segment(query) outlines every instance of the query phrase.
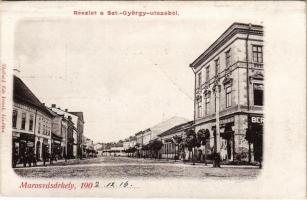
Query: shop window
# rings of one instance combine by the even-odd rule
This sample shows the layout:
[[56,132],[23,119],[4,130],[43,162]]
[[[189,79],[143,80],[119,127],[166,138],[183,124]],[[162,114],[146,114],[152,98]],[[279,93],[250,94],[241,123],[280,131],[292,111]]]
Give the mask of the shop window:
[[231,50],[229,49],[225,54],[225,56],[226,68],[230,67],[231,61]]
[[26,120],[26,113],[22,113],[22,118],[21,129],[24,130],[25,130]]
[[227,86],[229,87],[226,87],[226,108],[231,107],[231,94],[232,90],[231,92],[231,86]]
[[253,45],[252,47],[253,57],[253,62],[258,63],[263,63],[263,51],[262,46],[257,45]]
[[17,118],[18,114],[17,110],[13,110],[12,120],[12,124],[13,128],[16,128],[17,124]]
[[34,119],[33,115],[30,115],[29,128],[30,131],[33,131],[33,117]]
[[263,106],[263,84],[255,84],[257,83],[253,84],[254,101],[254,105],[261,106]]

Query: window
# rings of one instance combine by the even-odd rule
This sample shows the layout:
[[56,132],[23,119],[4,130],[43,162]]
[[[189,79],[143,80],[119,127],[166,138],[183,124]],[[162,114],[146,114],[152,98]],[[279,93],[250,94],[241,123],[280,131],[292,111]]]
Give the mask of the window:
[[26,118],[26,113],[22,113],[22,120],[21,129],[25,130]]
[[252,46],[253,58],[253,62],[258,63],[263,63],[263,55],[262,46],[254,45]]
[[206,80],[208,83],[209,79],[209,67],[211,66],[207,66],[206,69]]
[[202,102],[200,98],[197,102],[197,110],[198,118],[202,117],[202,112],[201,114],[202,106]]
[[39,122],[38,125],[38,133],[42,132],[41,131],[41,122]]
[[33,117],[34,119],[33,115],[30,115],[29,128],[30,131],[33,131]]
[[258,84],[254,83],[253,85],[254,99],[254,105],[263,106],[263,84]]
[[12,124],[13,128],[16,128],[17,124],[17,117],[18,115],[17,110],[13,110],[12,120]]
[[202,82],[202,73],[200,71],[198,74],[198,87],[200,87]]
[[208,92],[205,96],[205,114],[207,115],[209,113],[208,108],[209,110],[210,96]]
[[43,132],[42,132],[45,136],[46,134],[45,123],[44,125],[43,123]]
[[215,60],[215,75],[218,76],[220,64],[220,62],[219,58]]
[[230,49],[225,53],[225,57],[226,61],[225,59],[226,63],[226,68],[230,67],[231,56],[231,52]]
[[231,86],[228,86],[226,89],[226,108],[230,107],[231,105]]

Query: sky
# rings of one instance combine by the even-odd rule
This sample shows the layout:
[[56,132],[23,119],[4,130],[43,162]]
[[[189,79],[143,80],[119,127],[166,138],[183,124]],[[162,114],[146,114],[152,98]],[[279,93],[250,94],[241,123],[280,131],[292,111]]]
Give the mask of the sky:
[[175,116],[183,117],[189,120],[193,120],[194,73],[188,66],[207,48],[235,21],[247,23],[251,20],[230,17],[226,16],[219,19],[197,17],[193,18],[185,16],[170,19],[152,18],[128,18],[96,19],[86,20],[81,18],[75,19],[70,18],[58,20],[53,18],[35,19],[26,19],[19,22],[15,29],[15,65],[21,71],[20,75],[22,79],[40,100],[48,106],[55,104],[62,109],[67,109],[71,111],[83,111],[85,123],[84,134],[96,142],[111,142],[126,138],[141,130],[146,129],[162,121]]

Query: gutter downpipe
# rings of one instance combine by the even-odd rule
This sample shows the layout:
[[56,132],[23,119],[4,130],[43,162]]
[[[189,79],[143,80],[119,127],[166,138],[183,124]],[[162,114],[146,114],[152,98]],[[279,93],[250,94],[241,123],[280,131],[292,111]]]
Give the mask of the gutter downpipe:
[[[246,56],[246,67],[247,71],[246,75],[247,93],[247,113],[248,111],[247,118],[248,118],[247,121],[247,131],[249,128],[249,116],[250,106],[250,102],[249,85],[249,59],[248,42],[250,34],[251,26],[252,26],[250,22],[249,24],[249,27],[245,44]],[[251,161],[251,144],[252,143],[248,142],[249,147],[248,156],[249,154],[248,160],[249,158],[249,164]]]
[[[35,140],[36,138],[36,128],[37,114],[37,109],[35,109],[35,113],[34,124],[33,132],[34,130],[34,152],[36,155],[36,159],[38,155],[35,153],[37,153],[36,150],[37,146],[36,145],[37,141]],[[42,143],[41,146],[42,148]]]
[[[194,106],[193,104],[194,108],[194,114],[193,129],[195,134],[195,130],[196,114],[196,72],[191,63],[190,66],[191,67],[193,72],[194,72],[194,100],[193,102]],[[194,166],[194,160],[193,151],[195,150],[193,147],[192,154],[193,164]],[[184,157],[183,159],[185,159]]]

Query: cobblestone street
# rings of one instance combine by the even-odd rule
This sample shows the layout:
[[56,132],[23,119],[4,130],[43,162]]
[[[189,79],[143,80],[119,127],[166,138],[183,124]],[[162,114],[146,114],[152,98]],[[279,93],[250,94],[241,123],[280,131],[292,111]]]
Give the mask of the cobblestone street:
[[252,166],[236,166],[224,165],[220,168],[213,168],[210,164],[206,166],[203,164],[182,163],[182,161],[176,161],[178,162],[164,160],[142,159],[122,157],[98,157],[100,158],[95,158],[80,160],[71,160],[66,163],[61,161],[51,166],[42,167],[44,166],[21,168],[16,168],[15,171],[18,175],[26,177],[39,177],[50,178],[55,177],[62,178],[69,178],[73,177],[84,178],[93,178],[97,177],[104,178],[144,178],[148,177],[153,178],[196,178],[200,179],[215,178],[246,179],[255,178],[260,172],[259,168]]

